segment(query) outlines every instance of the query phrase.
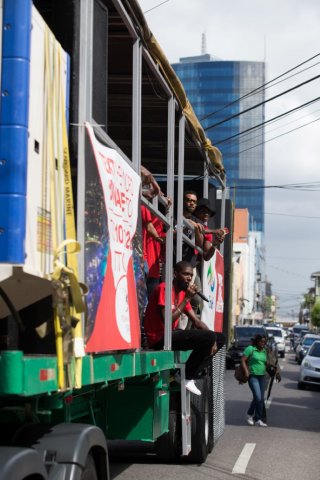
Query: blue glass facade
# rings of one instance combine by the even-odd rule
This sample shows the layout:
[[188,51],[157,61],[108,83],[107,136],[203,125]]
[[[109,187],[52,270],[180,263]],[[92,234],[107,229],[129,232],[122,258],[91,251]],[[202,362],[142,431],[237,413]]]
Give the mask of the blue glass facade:
[[264,132],[263,128],[239,135],[241,133],[264,122],[264,105],[220,124],[224,120],[264,101],[264,92],[258,92],[241,100],[236,101],[241,97],[251,92],[265,83],[265,66],[264,62],[228,61],[212,60],[210,55],[205,55],[180,59],[180,63],[172,65],[183,84],[189,99],[210,140],[221,150],[227,174],[227,182],[231,190],[230,198],[234,200],[236,208],[248,208],[250,213],[250,228],[264,233]]

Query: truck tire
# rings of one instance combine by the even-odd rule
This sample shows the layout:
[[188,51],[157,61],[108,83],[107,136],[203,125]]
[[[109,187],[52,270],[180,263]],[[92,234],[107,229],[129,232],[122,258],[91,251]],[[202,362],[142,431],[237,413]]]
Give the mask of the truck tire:
[[209,417],[208,381],[208,377],[206,376],[196,381],[197,387],[201,390],[202,394],[201,396],[191,395],[191,451],[187,457],[186,460],[191,463],[202,463],[206,461],[211,444],[209,441],[210,422]]
[[177,462],[180,458],[182,449],[181,442],[181,415],[180,396],[180,392],[171,392],[170,397],[169,426],[169,431],[158,438],[155,445],[156,453],[157,457],[163,462],[172,463]]
[[89,453],[87,457],[86,463],[83,471],[81,476],[81,480],[98,480],[98,478],[95,464],[93,456]]

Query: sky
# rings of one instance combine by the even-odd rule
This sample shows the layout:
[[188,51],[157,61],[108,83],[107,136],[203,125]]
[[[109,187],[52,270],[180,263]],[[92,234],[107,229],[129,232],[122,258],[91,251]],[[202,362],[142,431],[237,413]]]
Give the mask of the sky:
[[[165,0],[140,0],[140,4],[151,29],[171,63],[178,62],[180,57],[200,55],[202,32],[206,33],[206,52],[225,60],[266,61],[266,81],[271,80],[320,53],[320,0],[222,0],[170,0],[160,5]],[[297,318],[300,304],[304,293],[315,284],[310,277],[313,272],[320,271],[320,120],[320,101],[266,127],[265,160],[265,185],[309,184],[313,183],[312,187],[295,189],[266,188],[265,219],[266,272],[277,300],[278,316]],[[320,79],[318,78],[267,104],[266,109],[266,120],[303,104],[320,96]],[[304,69],[308,69],[267,90],[266,99],[279,94],[320,74],[320,55],[291,72],[290,76]]]

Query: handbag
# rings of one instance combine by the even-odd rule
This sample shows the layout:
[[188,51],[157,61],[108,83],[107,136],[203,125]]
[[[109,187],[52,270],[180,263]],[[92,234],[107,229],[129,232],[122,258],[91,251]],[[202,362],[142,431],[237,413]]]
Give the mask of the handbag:
[[[238,382],[239,384],[243,384],[247,383],[248,379],[246,376],[245,371],[243,368],[241,362],[239,366],[235,368],[234,376]],[[248,359],[251,358],[251,357],[253,353],[251,353],[248,358]]]
[[247,378],[244,370],[241,364],[239,366],[235,368],[234,376],[240,385],[241,384],[247,383],[248,379]]

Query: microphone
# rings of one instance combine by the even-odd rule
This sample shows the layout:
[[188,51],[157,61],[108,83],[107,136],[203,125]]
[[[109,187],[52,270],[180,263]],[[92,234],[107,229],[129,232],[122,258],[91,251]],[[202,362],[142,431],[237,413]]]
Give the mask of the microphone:
[[[195,294],[195,295],[199,295],[204,301],[209,302],[209,300],[201,291],[197,291]],[[188,285],[187,281],[185,284],[185,288],[187,289]]]
[[209,299],[200,291],[197,292],[197,293],[204,301],[209,302]]

